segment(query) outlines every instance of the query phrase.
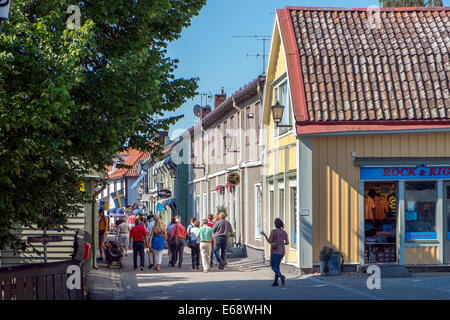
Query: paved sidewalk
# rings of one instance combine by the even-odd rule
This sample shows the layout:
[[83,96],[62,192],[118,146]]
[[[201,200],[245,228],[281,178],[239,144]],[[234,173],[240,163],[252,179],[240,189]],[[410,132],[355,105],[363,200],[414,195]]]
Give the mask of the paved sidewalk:
[[144,271],[132,271],[132,253],[123,259],[123,269],[108,269],[105,264],[101,264],[98,271],[94,270],[88,274],[89,299],[96,300],[202,300],[249,300],[253,299],[266,300],[391,300],[417,299],[444,300],[450,299],[450,273],[423,273],[413,274],[413,278],[393,278],[381,279],[381,290],[368,290],[367,285],[368,275],[357,273],[346,273],[340,276],[319,276],[321,274],[301,275],[295,270],[282,264],[282,273],[287,276],[286,286],[270,287],[274,276],[270,266],[247,258],[230,259],[224,271],[215,267],[208,273],[203,273],[201,268],[197,270],[192,270],[190,250],[185,250],[184,261],[182,268],[168,266],[167,250],[164,254],[160,273],[148,268],[148,257],[146,253],[146,267]]

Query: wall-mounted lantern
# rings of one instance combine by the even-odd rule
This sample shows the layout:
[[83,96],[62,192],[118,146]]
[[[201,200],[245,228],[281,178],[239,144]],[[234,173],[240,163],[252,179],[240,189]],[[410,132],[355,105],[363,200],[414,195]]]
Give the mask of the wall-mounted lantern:
[[282,125],[280,124],[282,120],[283,116],[283,111],[284,113],[285,106],[281,105],[277,100],[277,103],[271,107],[272,111],[273,118],[275,123],[277,127],[291,127],[291,125]]
[[227,135],[223,137],[226,150],[228,151],[226,152],[239,152],[239,150],[231,150],[232,142],[233,141],[233,137],[227,134]]

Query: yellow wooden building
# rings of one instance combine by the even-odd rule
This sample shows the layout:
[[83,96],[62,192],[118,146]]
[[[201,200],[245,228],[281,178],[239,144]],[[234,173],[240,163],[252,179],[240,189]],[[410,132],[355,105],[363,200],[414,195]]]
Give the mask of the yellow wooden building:
[[[291,241],[285,260],[303,269],[311,269],[319,264],[319,252],[325,246],[333,246],[344,254],[345,263],[353,266],[377,263],[389,263],[407,265],[429,265],[450,263],[450,142],[449,55],[444,38],[450,15],[449,8],[383,8],[376,18],[363,9],[287,7],[277,11],[275,20],[264,95],[263,119],[266,145],[265,182],[266,232],[273,228],[273,220],[277,215],[284,220]],[[276,102],[285,107],[281,117],[276,112]]]

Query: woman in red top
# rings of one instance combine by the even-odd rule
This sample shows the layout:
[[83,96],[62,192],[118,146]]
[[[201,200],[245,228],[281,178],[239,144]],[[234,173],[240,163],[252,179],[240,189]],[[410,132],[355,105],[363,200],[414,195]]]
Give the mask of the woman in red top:
[[171,228],[171,233],[170,231],[171,239],[172,237],[175,241],[175,247],[173,252],[172,253],[172,261],[170,262],[170,266],[173,267],[178,263],[179,268],[181,268],[183,260],[183,254],[186,236],[186,231],[185,227],[181,224],[181,218],[180,216],[176,216],[176,225]]

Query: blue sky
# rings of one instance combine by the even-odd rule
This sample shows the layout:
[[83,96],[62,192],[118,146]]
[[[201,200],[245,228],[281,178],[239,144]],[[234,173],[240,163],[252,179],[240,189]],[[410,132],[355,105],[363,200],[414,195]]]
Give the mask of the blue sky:
[[[236,38],[232,36],[272,35],[275,14],[275,10],[290,6],[335,7],[368,7],[372,5],[379,5],[378,0],[342,1],[310,0],[306,1],[292,0],[208,0],[198,16],[194,17],[189,28],[183,30],[181,38],[169,44],[168,51],[168,57],[179,59],[178,68],[174,74],[178,77],[200,77],[198,93],[218,94],[223,86],[228,97],[262,73],[263,65],[261,57],[247,56],[251,55],[262,54],[263,43],[252,38]],[[192,100],[188,100],[179,110],[166,115],[185,115],[169,131],[172,138],[178,135],[180,130],[189,128],[194,124],[193,106],[197,104],[210,104],[213,108],[213,100],[207,100],[198,96]],[[266,44],[266,56],[269,52],[270,40]],[[449,5],[450,0],[444,0],[444,5]]]

